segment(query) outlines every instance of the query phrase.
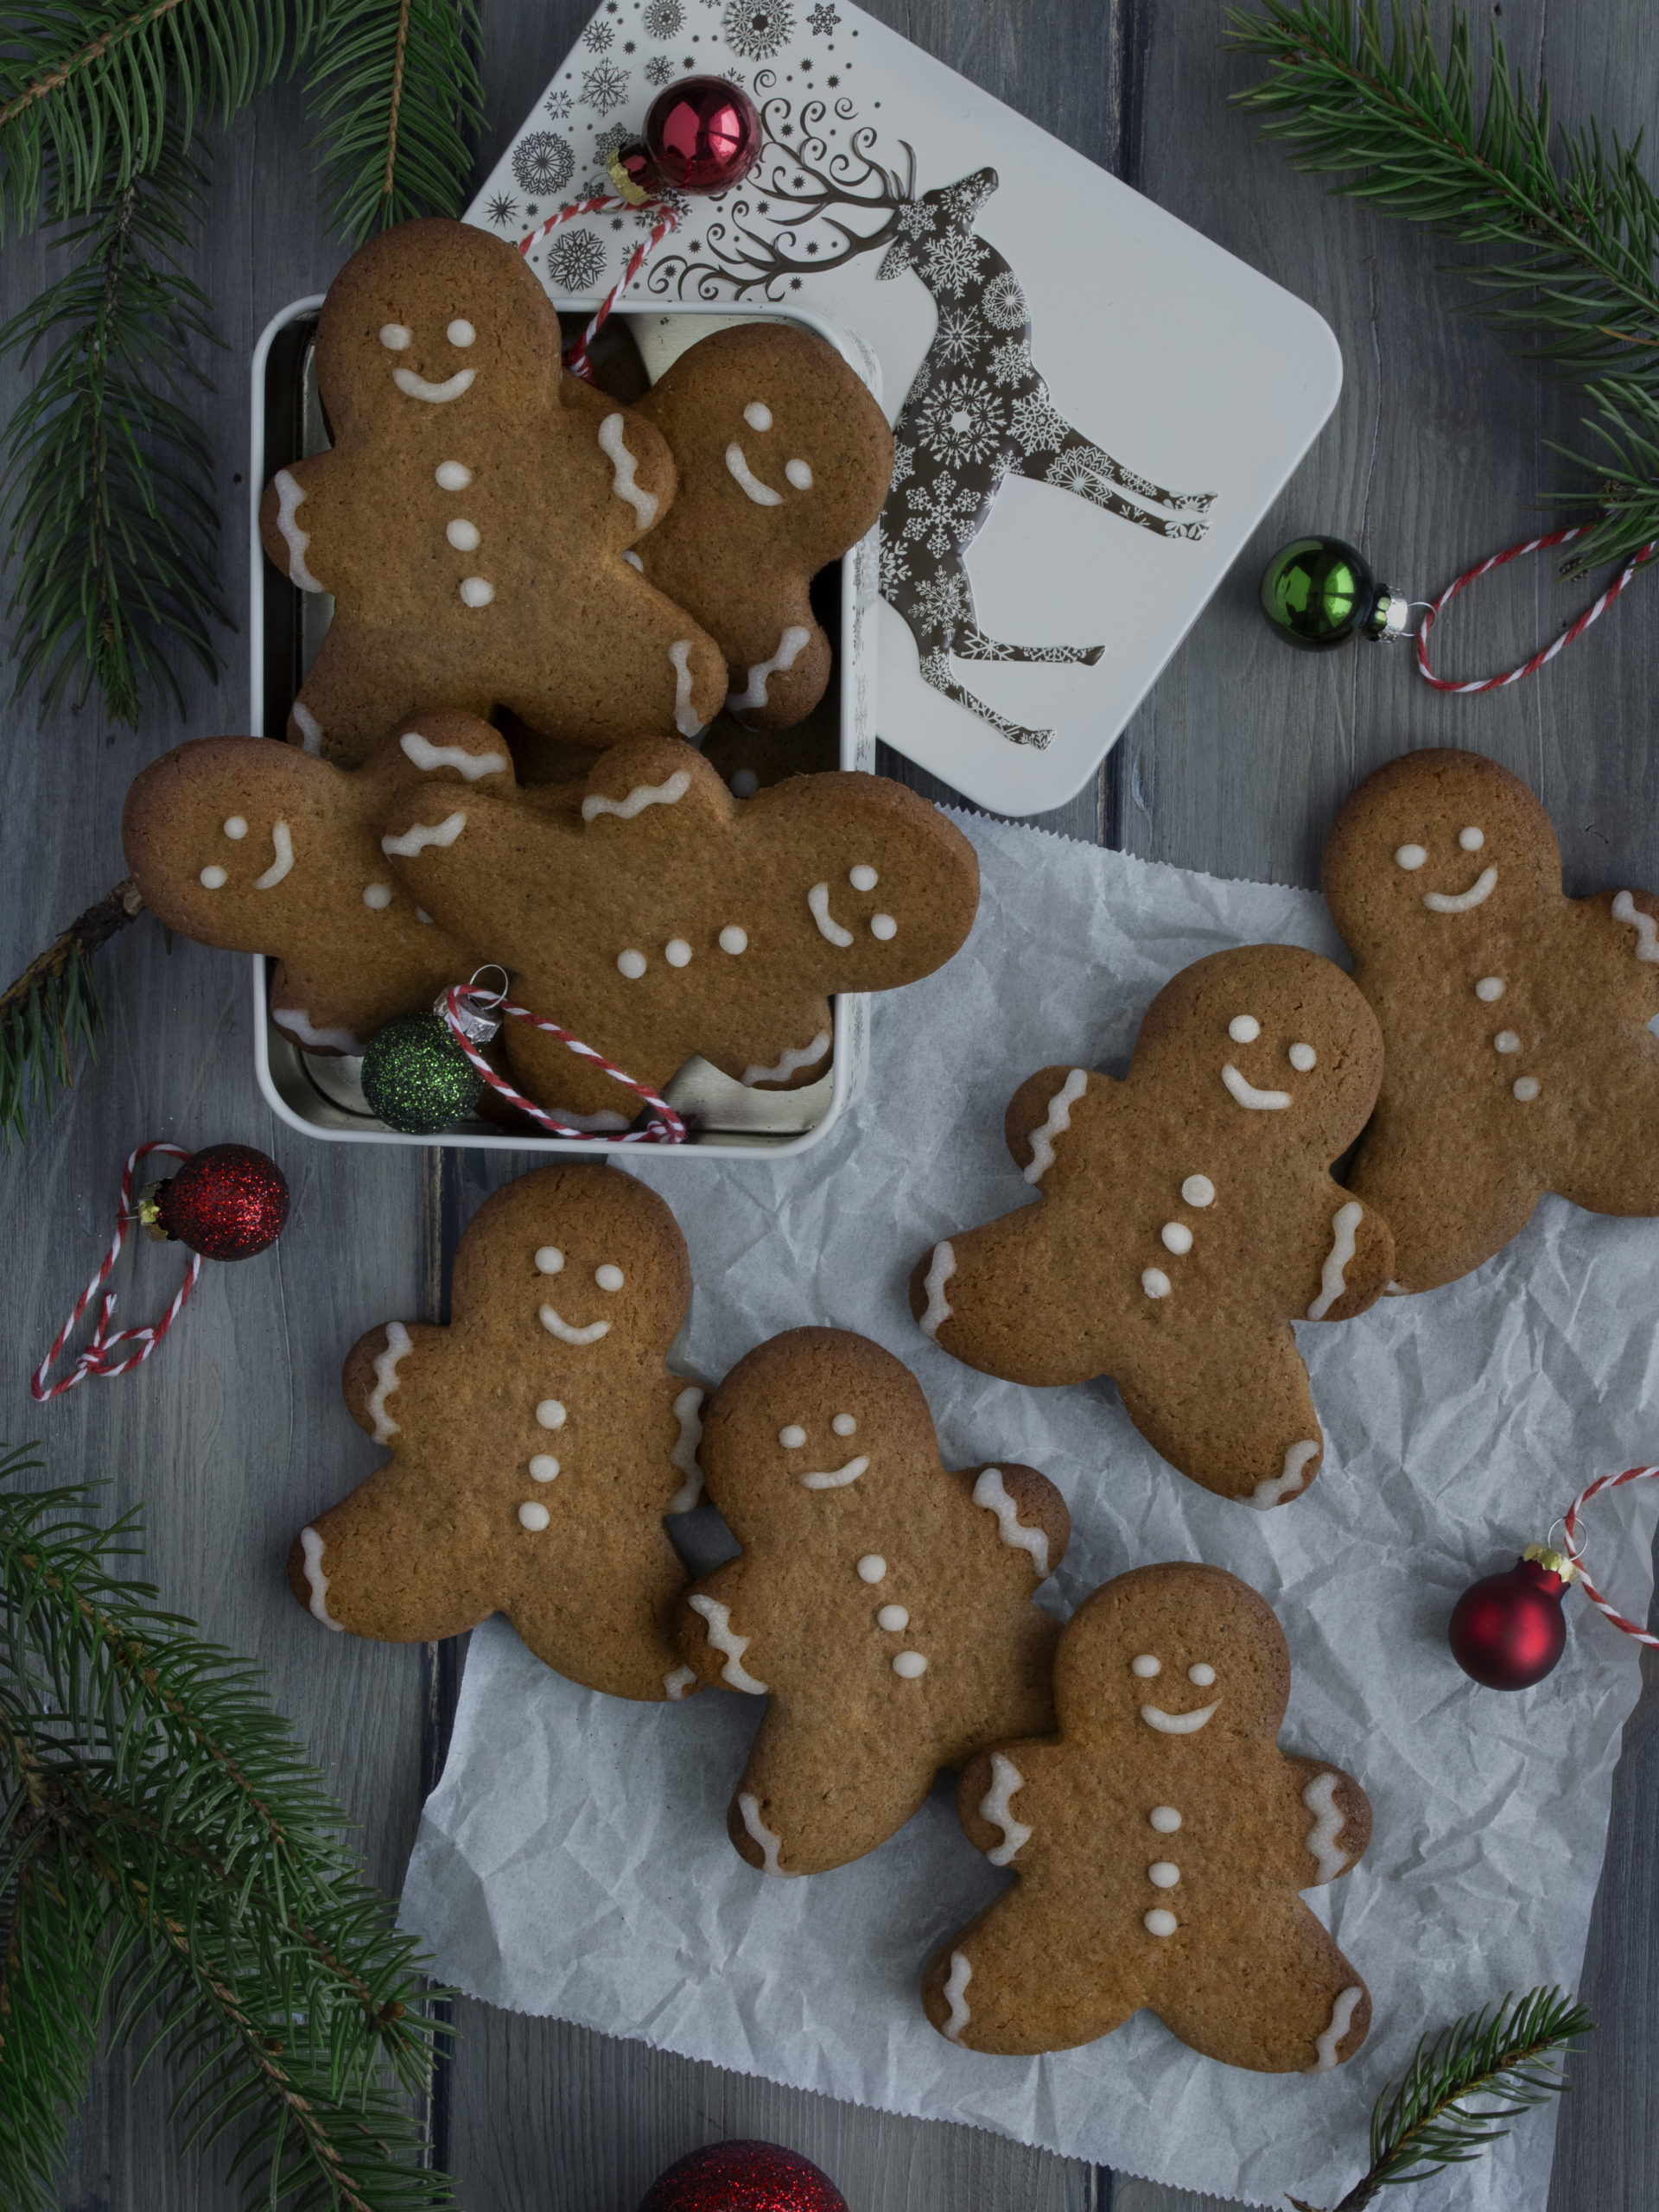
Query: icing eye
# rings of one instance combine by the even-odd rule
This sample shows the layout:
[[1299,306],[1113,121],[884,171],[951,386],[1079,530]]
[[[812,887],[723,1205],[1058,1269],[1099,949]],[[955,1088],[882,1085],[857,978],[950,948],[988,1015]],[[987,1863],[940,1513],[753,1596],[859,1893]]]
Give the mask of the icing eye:
[[1249,1044],[1256,1041],[1261,1033],[1260,1024],[1255,1018],[1247,1014],[1242,1014],[1232,1019],[1229,1025],[1229,1036],[1235,1043]]
[[1465,853],[1480,850],[1485,842],[1484,831],[1478,826],[1468,826],[1460,830],[1459,836],[1459,845]]
[[459,461],[447,461],[439,465],[435,472],[435,479],[439,486],[448,491],[455,492],[466,489],[473,481],[473,471]]
[[1132,1662],[1132,1673],[1137,1677],[1144,1680],[1154,1678],[1161,1672],[1161,1662],[1154,1656],[1147,1654],[1136,1656]]
[[555,1274],[562,1270],[565,1263],[565,1255],[559,1248],[549,1245],[538,1249],[535,1255],[535,1264],[538,1271],[545,1274]]
[[814,480],[811,469],[806,462],[799,459],[791,459],[785,464],[785,475],[793,487],[803,491],[811,488]]
[[839,1414],[834,1417],[831,1424],[833,1433],[844,1437],[855,1433],[857,1424],[855,1417],[848,1414]]
[[857,864],[849,871],[849,880],[852,887],[861,892],[867,892],[874,888],[879,881],[879,875],[875,869],[867,864]]
[[718,944],[722,950],[732,955],[740,955],[747,950],[748,943],[747,933],[739,925],[728,925],[719,931]]
[[773,419],[770,410],[761,402],[754,401],[747,404],[743,410],[744,420],[753,430],[763,433],[771,430]]
[[226,836],[234,841],[238,841],[246,836],[248,827],[246,820],[240,816],[233,815],[226,819],[223,825],[223,830]]
[[595,1270],[594,1281],[598,1287],[607,1293],[613,1294],[622,1289],[625,1279],[622,1270],[613,1263],[604,1263]]
[[790,1424],[779,1432],[779,1443],[786,1450],[800,1449],[806,1443],[806,1434],[804,1429],[798,1424]]
[[856,1563],[856,1572],[861,1580],[869,1585],[877,1584],[884,1579],[887,1572],[887,1562],[881,1555],[871,1554],[861,1556]]
[[1207,1688],[1212,1685],[1217,1678],[1214,1669],[1206,1662],[1198,1662],[1187,1669],[1188,1680],[1198,1688]]
[[550,1516],[548,1509],[538,1502],[529,1502],[520,1505],[518,1510],[518,1516],[521,1524],[528,1532],[541,1532],[550,1525]]
[[893,918],[883,912],[878,912],[871,918],[869,925],[872,934],[879,940],[884,942],[891,940],[896,934],[898,925]]
[[470,347],[475,341],[476,333],[473,325],[464,319],[457,318],[448,325],[446,334],[449,343],[458,348]]
[[221,866],[210,865],[200,871],[200,880],[204,887],[213,890],[223,887],[227,880],[227,873]]
[[382,327],[378,334],[380,343],[388,350],[400,352],[408,348],[412,342],[412,333],[405,327],[392,322]]
[[1306,1073],[1317,1065],[1317,1053],[1313,1046],[1302,1042],[1295,1042],[1289,1046],[1287,1055],[1291,1066],[1299,1072]]
[[638,980],[646,973],[647,964],[645,956],[636,950],[627,949],[617,957],[616,967],[624,977],[632,980]]
[[1395,855],[1395,862],[1402,869],[1408,872],[1419,869],[1426,863],[1428,856],[1426,848],[1414,843],[1406,843],[1397,849]]
[[664,960],[673,968],[681,969],[688,965],[692,957],[692,947],[684,938],[676,938],[668,942],[664,948]]
[[1185,1178],[1181,1185],[1180,1194],[1184,1202],[1196,1208],[1204,1208],[1213,1203],[1216,1196],[1215,1186],[1210,1179],[1201,1174],[1194,1174]]

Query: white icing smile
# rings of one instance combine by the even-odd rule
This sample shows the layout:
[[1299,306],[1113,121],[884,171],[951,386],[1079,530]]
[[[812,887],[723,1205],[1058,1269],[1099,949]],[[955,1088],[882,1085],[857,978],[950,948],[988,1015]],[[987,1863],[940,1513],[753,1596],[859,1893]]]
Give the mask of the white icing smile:
[[1155,1706],[1141,1706],[1140,1713],[1143,1722],[1156,1732],[1170,1735],[1183,1736],[1192,1734],[1203,1728],[1218,1708],[1220,1700],[1210,1705],[1185,1713],[1171,1713]]
[[1432,892],[1423,894],[1423,905],[1432,912],[1445,914],[1459,914],[1469,912],[1484,902],[1497,886],[1497,872],[1495,867],[1488,866],[1468,889],[1459,895]]
[[576,1347],[589,1346],[604,1338],[609,1332],[612,1324],[603,1319],[582,1327],[575,1326],[564,1321],[549,1304],[539,1308],[539,1317],[543,1326],[562,1343]]
[[281,883],[294,867],[294,855],[290,833],[287,822],[279,819],[273,824],[272,832],[274,859],[270,867],[254,880],[253,887],[259,891],[268,890]]
[[741,447],[735,440],[726,449],[725,461],[728,470],[752,501],[765,507],[783,505],[783,496],[756,477],[750,468]]
[[857,1456],[836,1471],[804,1472],[799,1478],[803,1486],[813,1491],[822,1491],[845,1486],[855,1481],[867,1471],[869,1462],[868,1456]]
[[822,882],[812,886],[808,893],[808,905],[817,929],[825,939],[840,948],[845,948],[854,942],[852,933],[834,919],[830,912],[829,902],[830,894],[828,882]]
[[460,370],[442,383],[433,383],[420,377],[411,370],[400,367],[392,371],[394,384],[406,395],[429,404],[440,404],[456,399],[469,390],[475,379],[476,372],[469,368]]
[[1243,1108],[1262,1110],[1281,1110],[1288,1109],[1294,1103],[1291,1095],[1287,1091],[1259,1089],[1251,1084],[1230,1062],[1224,1065],[1221,1073],[1224,1083],[1235,1101]]

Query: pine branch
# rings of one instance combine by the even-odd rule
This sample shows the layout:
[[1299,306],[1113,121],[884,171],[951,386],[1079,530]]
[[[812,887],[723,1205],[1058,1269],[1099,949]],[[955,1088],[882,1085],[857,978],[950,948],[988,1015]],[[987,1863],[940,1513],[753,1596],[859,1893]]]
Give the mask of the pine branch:
[[129,877],[87,909],[0,995],[0,1130],[10,1150],[14,1139],[26,1141],[28,1106],[33,1102],[49,1108],[54,1089],[68,1087],[73,1081],[72,1059],[76,1048],[85,1046],[96,1058],[96,1034],[104,1023],[101,1002],[91,963],[93,954],[145,908],[134,880]]
[[[1329,188],[1466,245],[1503,249],[1498,259],[1457,267],[1478,294],[1469,307],[1486,324],[1532,339],[1523,353],[1583,385],[1593,410],[1590,428],[1612,448],[1615,481],[1603,489],[1605,511],[1564,566],[1570,574],[1622,556],[1659,535],[1659,475],[1619,475],[1643,450],[1631,416],[1647,429],[1659,418],[1659,196],[1639,165],[1640,147],[1604,139],[1597,125],[1560,137],[1559,160],[1547,90],[1532,103],[1494,30],[1484,105],[1478,102],[1468,18],[1456,14],[1442,61],[1425,3],[1408,15],[1395,4],[1387,40],[1375,0],[1259,0],[1259,12],[1228,8],[1229,43],[1273,64],[1268,78],[1232,96],[1234,104],[1264,118],[1262,134],[1286,145],[1294,168],[1319,174],[1358,172]],[[1568,455],[1599,477],[1598,464]]]
[[205,181],[192,156],[179,144],[60,240],[76,264],[0,332],[0,354],[46,355],[39,379],[8,425],[10,555],[15,565],[13,658],[17,664],[13,697],[38,678],[43,717],[78,675],[77,705],[97,686],[111,719],[136,721],[143,682],[159,678],[181,708],[179,683],[161,648],[166,639],[182,645],[211,675],[222,664],[207,624],[230,620],[218,593],[212,448],[180,400],[189,385],[212,389],[190,357],[193,345],[216,345],[207,296],[181,271],[180,257],[200,214]]
[[[1333,2212],[1361,2212],[1383,2187],[1419,2181],[1450,2164],[1471,2161],[1510,2130],[1503,2124],[1566,2089],[1560,2063],[1594,2024],[1576,2000],[1557,1988],[1540,1988],[1461,2018],[1432,2039],[1423,2038],[1399,2085],[1383,2091],[1374,2110],[1370,2132],[1371,2165]],[[1293,2197],[1296,2212],[1314,2212],[1314,2209]]]
[[[258,1674],[157,1607],[154,1590],[111,1571],[139,1549],[132,1516],[104,1529],[84,1519],[86,1490],[0,1496],[0,1892],[10,1903],[6,1953],[0,1965],[0,2174],[24,2204],[48,2205],[67,2120],[84,2088],[90,2043],[101,2018],[111,2042],[137,2045],[137,2065],[161,2050],[179,2082],[174,2107],[188,2144],[204,2147],[229,2134],[247,2203],[395,2212],[451,2202],[446,2180],[418,2164],[419,2141],[398,2094],[424,2085],[435,2034],[412,1944],[391,1928],[385,1900],[363,1884],[343,1839],[344,1818],[270,1706]],[[0,1480],[34,1464],[16,1453],[0,1463]]]
[[91,213],[165,160],[171,136],[186,144],[214,105],[226,121],[275,75],[287,51],[300,52],[311,34],[311,0],[162,0],[132,7],[128,0],[47,0],[47,4],[11,14],[0,52],[0,223],[25,228],[43,215],[63,219]]
[[321,0],[316,35],[309,59],[308,79],[322,159],[323,191],[330,223],[357,244],[393,224],[427,213],[458,214],[474,162],[468,136],[482,130],[485,106],[477,58],[480,41],[475,0]]

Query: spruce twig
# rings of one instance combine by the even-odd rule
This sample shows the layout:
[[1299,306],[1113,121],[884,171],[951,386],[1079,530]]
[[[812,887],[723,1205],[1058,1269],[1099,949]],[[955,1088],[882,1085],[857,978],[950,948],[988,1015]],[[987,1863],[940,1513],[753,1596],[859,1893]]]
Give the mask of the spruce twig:
[[60,240],[75,264],[0,332],[0,354],[45,355],[39,380],[15,411],[7,432],[10,544],[16,579],[10,602],[16,696],[38,679],[43,716],[75,679],[78,706],[96,685],[111,719],[136,721],[144,680],[159,678],[181,707],[180,685],[161,647],[166,640],[182,645],[211,675],[221,665],[208,622],[229,622],[217,587],[212,450],[181,400],[188,384],[212,388],[191,359],[192,345],[216,345],[207,296],[182,273],[179,259],[199,214],[204,177],[188,151],[177,144]]
[[308,73],[322,161],[323,191],[331,224],[358,244],[389,226],[422,214],[458,214],[474,162],[468,139],[482,129],[485,105],[478,64],[480,36],[475,0],[321,0]]
[[[33,2211],[53,2205],[67,2123],[82,2096],[95,2037],[136,2047],[137,2065],[163,2049],[180,2084],[174,2107],[188,2143],[204,2146],[229,2133],[247,2203],[398,2212],[451,2202],[446,2180],[417,2164],[420,2143],[398,2094],[424,2085],[436,2034],[412,1945],[391,1929],[385,1901],[364,1885],[344,1841],[345,1819],[267,1701],[257,1669],[198,1638],[191,1624],[157,1608],[155,1590],[112,1572],[140,1549],[134,1516],[102,1529],[86,1519],[86,1487],[28,1495],[0,1492],[0,2167],[7,2202]],[[35,1463],[18,1452],[0,1459],[0,1482]]]
[[135,880],[129,876],[87,909],[0,995],[0,1129],[9,1150],[14,1141],[26,1141],[28,1109],[33,1102],[49,1108],[55,1090],[67,1088],[73,1083],[73,1058],[83,1046],[96,1058],[96,1037],[104,1022],[101,1001],[91,962],[94,954],[145,908]]
[[[1545,1986],[1464,2017],[1433,2037],[1422,2038],[1401,2082],[1383,2091],[1372,2113],[1370,2168],[1332,2212],[1361,2212],[1383,2188],[1418,2181],[1450,2164],[1474,2160],[1494,2141],[1510,2132],[1504,2123],[1566,2089],[1560,2063],[1594,2024],[1576,1999],[1557,1988]],[[1300,2199],[1290,2197],[1296,2212],[1316,2212]]]
[[[1263,135],[1284,143],[1296,168],[1326,175],[1357,172],[1329,188],[1465,245],[1501,248],[1500,258],[1457,268],[1476,291],[1471,311],[1493,327],[1529,337],[1525,354],[1580,385],[1592,409],[1586,424],[1609,452],[1601,461],[1566,454],[1592,477],[1597,520],[1563,565],[1569,575],[1631,555],[1659,533],[1659,196],[1641,168],[1641,146],[1605,137],[1593,121],[1577,133],[1555,132],[1547,90],[1531,100],[1494,29],[1484,103],[1478,101],[1469,21],[1457,13],[1441,59],[1425,2],[1408,13],[1395,1],[1386,37],[1376,0],[1259,0],[1259,10],[1227,9],[1230,45],[1270,61],[1270,75],[1232,97],[1235,105],[1263,118]],[[1585,488],[1551,496],[1585,505]]]

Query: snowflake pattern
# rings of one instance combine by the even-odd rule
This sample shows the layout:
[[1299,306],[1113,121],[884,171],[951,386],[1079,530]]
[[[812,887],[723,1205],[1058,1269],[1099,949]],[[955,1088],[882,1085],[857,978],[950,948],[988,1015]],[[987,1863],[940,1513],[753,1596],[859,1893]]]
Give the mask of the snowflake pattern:
[[602,115],[622,105],[626,96],[628,78],[626,71],[612,64],[602,64],[583,73],[580,95],[582,102]]
[[1029,320],[1024,293],[1011,271],[1004,270],[996,276],[987,287],[981,303],[988,320],[1001,330],[1017,330]]
[[987,365],[993,382],[999,386],[1012,386],[1027,381],[1036,373],[1030,353],[1029,341],[1024,336],[1005,340],[992,349],[987,358]]
[[929,233],[935,226],[932,210],[919,200],[905,203],[897,213],[897,226],[902,234],[913,240]]
[[880,588],[883,595],[891,601],[903,586],[911,581],[909,548],[900,540],[895,540],[883,532],[880,539],[879,556]]
[[808,17],[809,27],[814,35],[827,37],[831,36],[842,20],[832,5],[822,4],[812,7]]
[[548,272],[554,283],[569,294],[594,290],[605,264],[605,250],[601,241],[588,231],[567,230],[557,237],[548,255]]
[[558,193],[568,182],[574,170],[575,156],[569,143],[563,137],[550,132],[541,131],[526,134],[512,154],[512,166],[514,177],[524,194],[544,196]]
[[793,36],[795,27],[793,8],[784,0],[728,0],[721,26],[725,41],[735,54],[749,60],[771,60]]
[[961,622],[973,623],[973,613],[969,603],[965,576],[960,572],[947,571],[932,575],[914,586],[910,598],[918,617],[930,628],[950,632]]
[[985,243],[969,232],[951,232],[931,240],[924,250],[927,284],[937,295],[946,294],[957,298],[978,283],[982,265],[990,250]]
[[1059,447],[1071,433],[1069,424],[1053,404],[1046,388],[1040,387],[1013,402],[1011,429],[1022,451],[1027,454]]
[[643,73],[646,82],[654,87],[661,88],[671,81],[676,74],[673,62],[665,56],[657,55],[650,58],[645,65]]
[[945,378],[935,385],[920,408],[917,428],[920,444],[935,459],[956,467],[984,462],[995,456],[1009,429],[1008,404],[1005,398],[981,379],[966,375]]
[[915,451],[913,447],[899,442],[895,442],[891,485],[896,487],[909,480],[914,472]]
[[920,539],[936,559],[969,543],[976,532],[979,499],[973,489],[961,490],[950,476],[941,475],[931,482],[922,482],[907,487],[903,497],[911,512],[903,529],[903,537]]
[[675,36],[682,28],[684,19],[684,10],[680,0],[648,0],[641,16],[642,28],[650,37],[665,41]]
[[573,103],[570,94],[562,90],[555,90],[550,93],[543,104],[543,111],[555,121],[567,120],[573,112]]
[[636,133],[622,124],[611,126],[595,138],[592,150],[594,158],[602,163],[607,163],[612,154],[636,137]]
[[941,311],[932,348],[941,359],[955,366],[974,360],[988,338],[988,334],[972,308]]
[[582,43],[591,52],[598,54],[607,51],[613,42],[615,34],[613,27],[601,19],[596,18],[588,25],[582,37]]
[[487,203],[486,212],[491,223],[504,228],[513,221],[518,212],[518,202],[506,194],[498,194]]

